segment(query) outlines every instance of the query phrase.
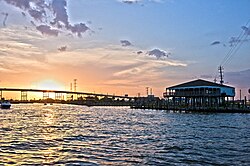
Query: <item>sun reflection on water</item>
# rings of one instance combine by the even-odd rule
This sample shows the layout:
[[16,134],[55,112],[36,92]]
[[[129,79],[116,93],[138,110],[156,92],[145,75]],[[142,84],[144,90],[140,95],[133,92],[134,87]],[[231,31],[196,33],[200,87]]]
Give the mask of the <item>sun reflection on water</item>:
[[[250,121],[248,116],[237,115],[238,123],[231,123],[236,116],[230,115],[211,115],[189,114],[167,113],[163,111],[145,110],[134,110],[127,108],[115,108],[91,107],[62,105],[22,104],[13,106],[11,110],[0,110],[0,164],[9,165],[26,165],[30,164],[35,165],[107,165],[174,165],[183,161],[186,166],[191,162],[195,165],[201,163],[211,163],[215,165],[225,164],[226,165],[237,165],[244,162],[248,159],[249,146],[249,141],[246,139],[250,137],[246,124]],[[235,157],[228,163],[228,157],[220,157],[219,161],[216,156],[230,155],[236,152],[241,154],[241,158]],[[226,147],[225,142],[233,145]],[[245,134],[243,138],[241,133]],[[239,142],[245,142],[241,145]],[[197,157],[197,148],[199,153]],[[206,156],[209,152],[210,156]],[[216,154],[210,152],[216,152]]]

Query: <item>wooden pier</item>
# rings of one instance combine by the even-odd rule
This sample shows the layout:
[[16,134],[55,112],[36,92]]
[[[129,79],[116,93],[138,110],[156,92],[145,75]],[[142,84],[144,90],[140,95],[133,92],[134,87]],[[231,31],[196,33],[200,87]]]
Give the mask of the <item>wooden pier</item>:
[[163,110],[177,112],[188,112],[205,113],[250,113],[250,106],[242,108],[234,107],[199,107],[195,107],[191,108],[187,107],[174,107],[158,105],[142,105],[138,106],[136,105],[132,105],[131,108],[134,109],[146,109]]
[[166,92],[163,95],[165,99],[161,99],[151,96],[144,98],[140,98],[136,99],[131,108],[140,109],[157,109],[174,111],[187,112],[206,112],[237,113],[250,113],[250,108],[249,103],[247,103],[246,99],[241,101],[235,101],[234,97],[235,95],[235,88],[230,86],[215,83],[204,80],[197,79],[193,81],[166,88]]

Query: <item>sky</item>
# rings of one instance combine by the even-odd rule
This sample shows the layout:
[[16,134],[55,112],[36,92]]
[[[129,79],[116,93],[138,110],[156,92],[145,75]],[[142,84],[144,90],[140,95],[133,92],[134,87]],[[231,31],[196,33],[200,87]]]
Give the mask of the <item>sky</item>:
[[250,83],[250,0],[118,0],[0,0],[0,87],[12,87],[45,89],[70,90],[70,83],[73,83],[73,79],[77,79],[77,91],[115,94],[120,95],[129,94],[129,96],[146,95],[146,87],[151,87],[155,96],[161,96],[166,87],[200,78],[214,82],[215,76],[219,82],[218,73],[218,68],[221,64],[224,69],[224,80],[226,84],[236,87],[236,94],[241,88],[243,95],[247,96]]

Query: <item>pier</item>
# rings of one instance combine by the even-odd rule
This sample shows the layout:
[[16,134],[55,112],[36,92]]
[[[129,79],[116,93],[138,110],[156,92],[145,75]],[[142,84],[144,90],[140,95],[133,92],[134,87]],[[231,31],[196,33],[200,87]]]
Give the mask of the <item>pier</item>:
[[199,79],[196,80],[177,85],[169,87],[167,87],[165,92],[163,93],[164,99],[160,99],[160,98],[149,95],[148,97],[140,98],[135,99],[135,101],[132,106],[132,108],[137,109],[156,109],[173,111],[188,112],[211,112],[216,113],[214,112],[223,113],[250,113],[250,108],[249,104],[246,99],[238,101],[234,99],[235,95],[235,88],[230,86],[215,83],[204,80]]

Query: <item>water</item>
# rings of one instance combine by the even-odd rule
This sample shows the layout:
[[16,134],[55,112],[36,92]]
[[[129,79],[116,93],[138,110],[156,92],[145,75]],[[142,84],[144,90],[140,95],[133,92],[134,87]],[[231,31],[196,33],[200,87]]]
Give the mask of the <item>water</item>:
[[163,111],[147,110],[133,110],[128,108],[98,107],[73,106],[65,105],[13,105],[10,110],[0,110],[0,165],[6,165],[10,164],[17,165],[179,165],[250,165],[250,114],[200,114],[176,113]]

